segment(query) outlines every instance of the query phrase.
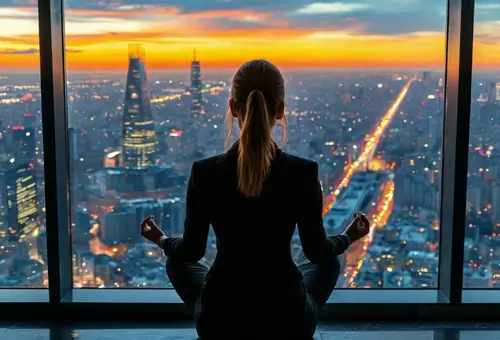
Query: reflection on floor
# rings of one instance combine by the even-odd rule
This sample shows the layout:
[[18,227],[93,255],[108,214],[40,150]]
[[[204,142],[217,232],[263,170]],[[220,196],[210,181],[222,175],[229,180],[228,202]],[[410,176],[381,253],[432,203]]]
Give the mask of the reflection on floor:
[[[41,325],[28,325],[22,324],[0,325],[0,340],[161,340],[194,340],[198,338],[191,323],[182,322],[166,323],[162,325],[128,324],[76,324],[68,329],[69,325],[48,327]],[[500,324],[453,324],[449,323],[419,324],[378,324],[354,323],[350,324],[328,323],[321,323],[314,340],[462,340],[500,340]],[[234,340],[239,339],[236,334]]]

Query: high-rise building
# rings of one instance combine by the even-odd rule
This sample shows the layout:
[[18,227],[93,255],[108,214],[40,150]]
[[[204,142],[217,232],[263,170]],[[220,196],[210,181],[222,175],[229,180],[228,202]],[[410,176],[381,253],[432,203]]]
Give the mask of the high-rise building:
[[0,121],[0,169],[4,169],[5,167],[9,165],[9,153],[8,142],[6,136],[2,131],[2,126]]
[[193,52],[193,60],[191,64],[190,87],[191,98],[191,102],[190,115],[189,120],[195,122],[204,112],[202,101],[202,90],[201,71],[201,67],[200,63],[197,59],[196,54],[196,49]]
[[431,79],[431,72],[427,71],[424,71],[422,74],[422,81],[425,83],[429,83],[429,82]]
[[2,229],[8,232],[10,241],[16,241],[22,236],[27,236],[31,234],[38,228],[39,224],[37,201],[37,192],[35,172],[32,164],[23,163],[11,167],[10,169],[0,172],[0,214]]
[[72,127],[68,128],[68,145],[69,149],[68,151],[69,159],[70,171],[73,172],[75,171],[76,161],[79,157],[78,142],[77,137],[78,139],[76,128]]
[[185,210],[185,204],[181,201],[179,197],[160,200],[161,207],[160,222],[163,230],[170,236],[177,236],[182,234],[184,228]]
[[495,223],[494,227],[500,227],[500,184],[496,183],[492,188],[492,215],[495,221]]
[[25,129],[26,129],[30,128],[35,129],[37,125],[37,117],[33,114],[29,113],[25,113],[23,117],[23,125]]
[[30,163],[35,163],[35,146],[36,148],[35,132],[34,128],[25,128],[18,126],[14,126],[12,129],[12,145],[14,153],[15,158],[17,162]]
[[486,91],[488,99],[488,102],[494,102],[496,101],[497,93],[496,87],[496,83],[490,81],[486,83]]
[[150,100],[150,90],[146,74],[144,52],[141,46],[136,44],[129,45],[129,65],[127,79],[123,120],[123,165],[127,168],[142,168],[154,165],[154,160],[157,142]]
[[139,220],[136,210],[132,207],[120,207],[113,211],[100,217],[100,222],[99,235],[101,242],[108,245],[125,243],[128,244],[133,244],[137,243],[140,237],[140,222],[136,222]]

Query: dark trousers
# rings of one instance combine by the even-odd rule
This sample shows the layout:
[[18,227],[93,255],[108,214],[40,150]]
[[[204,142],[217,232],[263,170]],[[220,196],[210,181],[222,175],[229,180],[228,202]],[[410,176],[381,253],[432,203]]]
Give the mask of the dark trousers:
[[[304,324],[310,325],[307,330],[303,330],[303,334],[308,334],[308,338],[312,337],[315,331],[317,322],[317,316],[328,300],[337,282],[340,272],[340,263],[337,257],[333,254],[319,263],[312,264],[302,252],[298,257],[297,266],[303,277],[303,286],[305,287],[307,295],[306,304],[306,316],[309,320]],[[174,259],[168,258],[166,265],[167,274],[175,290],[191,313],[194,313],[195,307],[204,286],[206,276],[209,270],[207,266],[201,263],[183,262]],[[207,334],[208,330],[199,329],[199,325],[197,325],[197,333],[204,339],[203,334]]]

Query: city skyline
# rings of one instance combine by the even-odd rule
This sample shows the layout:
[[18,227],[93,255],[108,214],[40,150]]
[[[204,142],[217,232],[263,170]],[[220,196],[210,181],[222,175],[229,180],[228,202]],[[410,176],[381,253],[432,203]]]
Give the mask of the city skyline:
[[[283,67],[443,67],[445,59],[445,31],[446,1],[386,1],[384,6],[377,6],[373,0],[359,0],[354,3],[301,1],[267,3],[258,1],[250,5],[244,1],[221,2],[171,1],[169,5],[161,5],[153,0],[117,1],[103,3],[74,1],[66,1],[65,19],[67,66],[73,70],[110,69],[125,69],[128,43],[142,43],[148,50],[148,69],[183,67],[191,61],[191,52],[194,45],[205,68],[234,67],[249,59],[266,58]],[[9,32],[0,36],[1,68],[35,68],[39,65],[38,42],[38,23],[36,1],[15,2],[10,0],[0,0],[0,32]],[[499,24],[494,18],[500,14],[500,5],[490,0],[482,0],[476,5],[475,44],[475,61],[477,67],[500,68],[500,62],[495,57],[500,51],[498,40]]]
[[[437,286],[439,251],[439,211],[443,105],[443,78],[435,73],[424,70],[418,74],[397,72],[393,74],[335,73],[326,74],[298,73],[286,74],[289,129],[289,140],[284,148],[287,152],[314,160],[318,163],[325,204],[323,225],[328,236],[342,232],[354,211],[365,211],[372,220],[373,230],[369,237],[351,247],[340,259],[344,274],[338,281],[337,288],[431,288]],[[173,238],[182,234],[185,211],[185,187],[192,161],[223,152],[222,128],[227,103],[229,81],[204,76],[203,64],[193,55],[191,68],[185,68],[183,77],[159,77],[148,87],[144,51],[140,44],[129,47],[129,68],[125,78],[68,80],[70,131],[70,150],[73,258],[74,264],[73,287],[128,288],[148,287],[171,288],[164,269],[163,252],[141,239],[138,226],[145,216],[154,215],[163,229]],[[486,155],[494,157],[496,144],[485,145],[473,137],[471,141],[470,174],[475,184],[468,192],[468,222],[466,248],[495,246],[496,234],[489,235],[496,217],[500,213],[497,156],[484,165]],[[0,279],[0,285],[46,285],[47,279],[44,223],[34,231],[24,228],[22,220],[10,222],[9,218],[32,208],[31,201],[24,205],[25,192],[37,199],[35,213],[43,218],[44,178],[37,176],[37,190],[26,191],[20,187],[17,202],[0,225],[13,225],[22,232],[19,245],[11,246],[17,252],[0,255],[12,261],[8,275]],[[7,160],[16,154],[29,160],[40,140],[32,140],[33,114],[20,114],[39,106],[39,94],[27,96],[26,91],[39,91],[39,87],[5,85],[6,95],[24,99],[5,101],[3,134],[8,142],[0,155]],[[472,118],[491,135],[499,122],[500,83],[488,80],[482,83],[474,83],[473,92],[479,107],[473,108]],[[464,287],[498,287],[496,260],[492,253],[486,258],[483,250],[472,249],[465,254],[464,271]],[[217,251],[215,234],[210,232],[203,262],[209,265],[213,263]],[[158,147],[153,154],[139,151],[150,142],[141,137],[157,136]],[[294,257],[301,246],[299,235],[295,233],[291,241],[291,253]],[[34,173],[43,174],[43,147],[38,154]],[[131,162],[122,165],[116,160],[121,146]],[[32,275],[24,279],[20,274],[35,268]],[[34,124],[41,133],[41,115]],[[485,187],[490,183],[491,199]],[[204,107],[204,114],[198,114],[200,105]],[[132,145],[127,140],[139,137]],[[28,185],[35,184],[33,176]]]

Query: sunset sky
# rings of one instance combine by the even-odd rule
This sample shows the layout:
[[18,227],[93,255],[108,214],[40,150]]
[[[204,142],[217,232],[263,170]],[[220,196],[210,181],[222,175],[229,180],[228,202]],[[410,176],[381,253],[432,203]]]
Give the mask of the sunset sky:
[[[65,14],[67,64],[69,69],[119,69],[127,67],[128,43],[142,43],[145,49],[148,68],[186,67],[192,57],[192,49],[196,48],[203,67],[234,67],[251,58],[266,58],[284,67],[322,66],[331,67],[444,67],[446,10],[446,0],[354,0],[345,2],[322,0],[127,0],[67,0]],[[39,67],[37,0],[0,0],[0,68],[34,68]],[[475,64],[483,68],[500,68],[500,5],[497,0],[476,0],[475,49]]]

